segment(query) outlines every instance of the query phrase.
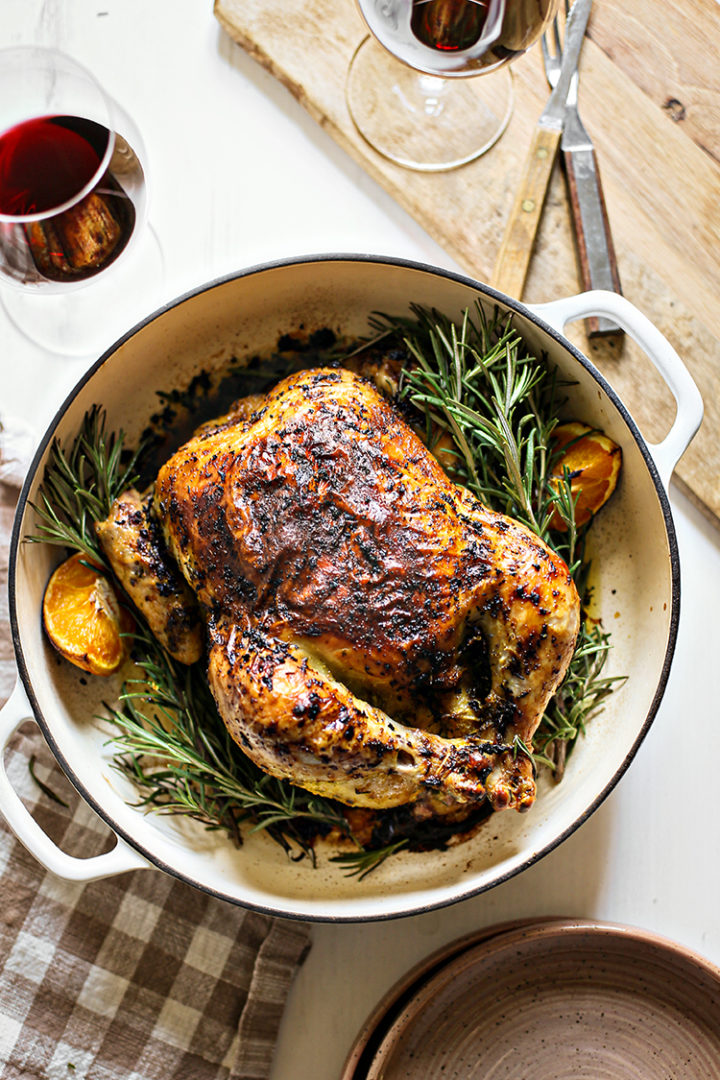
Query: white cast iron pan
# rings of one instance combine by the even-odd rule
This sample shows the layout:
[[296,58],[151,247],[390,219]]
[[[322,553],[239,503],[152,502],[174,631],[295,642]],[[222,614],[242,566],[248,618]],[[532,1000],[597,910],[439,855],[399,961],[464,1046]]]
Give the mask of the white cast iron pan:
[[[496,885],[539,859],[577,828],[604,799],[633,758],[660,704],[675,644],[679,604],[679,574],[676,541],[665,489],[674,466],[699,426],[703,407],[695,385],[670,345],[630,303],[615,294],[595,292],[530,309],[464,277],[420,265],[377,258],[333,255],[260,267],[203,287],[161,310],[121,339],[82,379],[45,434],[20,498],[11,547],[10,608],[19,672],[18,688],[0,716],[0,746],[4,746],[21,720],[32,712],[62,767],[85,799],[118,835],[112,852],[82,861],[60,852],[31,819],[0,768],[0,805],[15,833],[50,871],[73,880],[87,880],[140,867],[157,867],[226,900],[271,913],[317,920],[364,920],[403,915],[455,902]],[[563,783],[543,788],[529,814],[501,813],[476,838],[442,853],[397,855],[360,882],[323,857],[315,870],[308,861],[292,862],[263,834],[254,834],[238,851],[219,835],[133,808],[133,789],[111,769],[106,729],[94,719],[109,691],[107,679],[80,680],[82,673],[60,660],[44,638],[41,623],[41,598],[58,553],[47,545],[23,544],[23,537],[35,529],[31,507],[52,438],[71,439],[92,403],[106,407],[110,429],[124,428],[131,439],[140,433],[157,407],[156,391],[185,387],[200,368],[220,369],[231,356],[241,357],[272,349],[283,332],[329,326],[352,335],[366,334],[368,314],[376,310],[400,314],[414,301],[456,315],[476,301],[510,311],[532,349],[546,352],[565,378],[573,380],[567,413],[601,429],[622,446],[624,462],[619,490],[597,518],[591,534],[597,603],[614,642],[608,672],[628,676],[572,753]],[[640,343],[670,386],[678,405],[675,423],[662,444],[648,448],[621,402],[587,359],[562,336],[565,323],[593,314],[610,316]]]

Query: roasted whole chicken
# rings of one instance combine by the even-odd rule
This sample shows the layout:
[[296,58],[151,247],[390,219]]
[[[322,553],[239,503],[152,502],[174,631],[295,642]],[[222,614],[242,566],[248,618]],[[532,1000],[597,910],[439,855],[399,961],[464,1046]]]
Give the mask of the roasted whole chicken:
[[[196,605],[207,635],[209,682],[222,719],[240,748],[264,770],[309,790],[354,806],[380,810],[407,805],[416,818],[460,819],[487,799],[493,808],[529,809],[536,795],[532,764],[525,751],[572,655],[579,626],[579,599],[566,564],[533,533],[509,518],[493,512],[453,481],[400,414],[369,380],[346,369],[320,368],[287,377],[265,396],[242,400],[225,416],[203,427],[160,468],[151,503],[131,491],[119,499],[98,532],[115,571],[134,580],[136,605],[153,616],[156,632],[169,644],[162,592],[172,606],[171,626],[190,633],[190,655],[198,654]],[[157,568],[169,558],[184,580],[179,584]]]

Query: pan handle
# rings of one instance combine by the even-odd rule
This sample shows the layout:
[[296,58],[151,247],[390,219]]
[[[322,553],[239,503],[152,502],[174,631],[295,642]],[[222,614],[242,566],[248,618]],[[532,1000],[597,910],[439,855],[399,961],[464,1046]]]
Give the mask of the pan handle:
[[703,414],[703,402],[696,384],[678,354],[658,329],[625,297],[617,293],[601,290],[593,290],[584,293],[537,305],[527,305],[532,313],[562,334],[566,323],[593,316],[603,316],[613,320],[635,340],[661,375],[674,396],[677,406],[676,416],[670,431],[659,444],[648,444],[663,484],[667,488],[674,468],[699,428]]
[[22,684],[18,679],[13,693],[0,712],[0,811],[17,837],[44,868],[62,879],[79,882],[86,882],[141,868],[148,868],[150,864],[117,836],[115,848],[106,853],[88,858],[79,858],[66,854],[53,842],[36,822],[12,786],[5,767],[4,754],[9,740],[22,723],[34,717]]

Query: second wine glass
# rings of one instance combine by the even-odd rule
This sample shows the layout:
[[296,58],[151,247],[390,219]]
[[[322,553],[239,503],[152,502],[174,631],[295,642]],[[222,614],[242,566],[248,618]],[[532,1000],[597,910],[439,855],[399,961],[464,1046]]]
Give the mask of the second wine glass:
[[491,148],[505,130],[513,109],[513,85],[508,63],[524,53],[539,38],[557,10],[558,0],[355,0],[371,34],[359,44],[350,64],[346,89],[347,104],[355,126],[366,141],[383,156],[404,167],[427,172],[449,170],[473,160]]

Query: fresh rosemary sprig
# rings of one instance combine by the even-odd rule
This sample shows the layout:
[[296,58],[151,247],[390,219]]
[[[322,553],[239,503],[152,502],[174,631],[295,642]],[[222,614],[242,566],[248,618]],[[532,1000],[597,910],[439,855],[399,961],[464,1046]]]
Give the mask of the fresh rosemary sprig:
[[541,757],[553,769],[557,782],[562,778],[567,751],[585,731],[587,724],[600,708],[603,702],[623,679],[622,677],[603,677],[602,674],[610,648],[609,635],[585,617],[582,622],[575,652],[564,681],[550,702],[534,739],[536,747],[535,758]]
[[384,863],[387,859],[398,851],[407,846],[409,842],[408,838],[404,838],[380,848],[368,850],[361,848],[356,852],[352,852],[332,857],[330,861],[340,865],[348,871],[346,877],[356,877],[361,880]]
[[36,775],[35,768],[36,758],[34,754],[30,757],[28,764],[28,771],[31,777],[40,790],[51,800],[66,808],[70,805],[64,800]]
[[435,310],[413,308],[414,319],[375,316],[373,326],[390,328],[404,341],[410,360],[403,373],[401,395],[432,423],[451,434],[457,449],[456,478],[485,502],[525,524],[547,540],[550,520],[556,508],[569,526],[574,518],[562,486],[548,483],[551,456],[550,439],[558,420],[558,378],[546,362],[533,356],[512,324],[511,317],[489,319],[479,302],[472,317],[468,309],[459,325]]
[[38,496],[39,502],[30,504],[40,519],[37,534],[26,537],[29,542],[42,542],[79,552],[107,569],[107,565],[93,528],[94,523],[107,517],[113,502],[122,492],[136,483],[138,478],[138,463],[144,451],[143,441],[130,455],[124,452],[124,431],[107,433],[106,428],[106,413],[95,404],[85,415],[79,433],[66,451],[57,438],[52,443]]

